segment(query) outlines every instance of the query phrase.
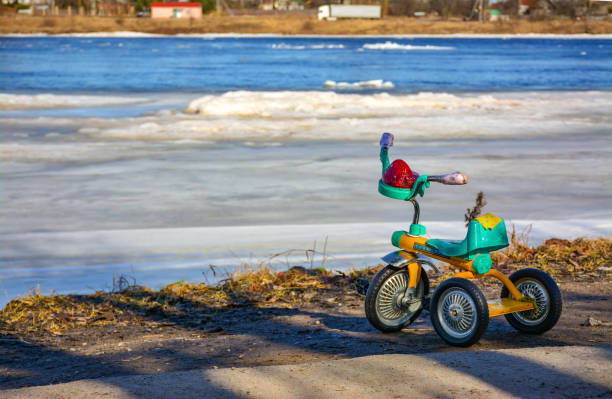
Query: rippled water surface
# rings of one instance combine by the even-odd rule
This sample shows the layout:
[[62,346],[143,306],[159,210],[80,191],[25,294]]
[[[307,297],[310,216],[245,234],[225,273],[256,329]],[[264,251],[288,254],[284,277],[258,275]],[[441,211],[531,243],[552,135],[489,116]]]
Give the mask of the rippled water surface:
[[42,37],[38,38],[0,38],[0,56],[2,60],[0,86],[3,90],[106,91],[224,91],[236,89],[257,90],[287,90],[320,89],[327,80],[339,82],[355,82],[379,79],[392,82],[399,92],[463,90],[548,90],[612,88],[612,40],[525,39],[395,38],[218,38],[214,39],[161,37],[147,38],[127,38]]

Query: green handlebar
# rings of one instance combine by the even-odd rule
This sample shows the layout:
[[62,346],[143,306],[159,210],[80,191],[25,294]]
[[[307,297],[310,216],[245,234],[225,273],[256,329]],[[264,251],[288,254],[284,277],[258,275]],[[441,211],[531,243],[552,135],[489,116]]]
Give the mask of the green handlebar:
[[[382,180],[379,180],[379,185],[378,190],[381,194],[391,198],[405,200],[409,200],[415,197],[417,194],[423,197],[426,188],[429,188],[430,184],[428,180],[428,175],[420,175],[411,188],[405,188],[395,187],[385,184]],[[383,175],[390,165],[388,154],[388,148],[382,147],[380,153],[380,157],[382,164],[382,173]]]
[[417,195],[423,196],[426,188],[430,187],[430,182],[427,181],[428,175],[422,175],[417,178],[412,188],[405,188],[395,187],[385,184],[382,180],[379,180],[378,190],[381,194],[391,198],[403,200],[409,200],[413,198]]
[[382,163],[382,173],[383,175],[390,165],[390,163],[388,155],[388,148],[385,147],[381,147],[380,155],[380,159]]

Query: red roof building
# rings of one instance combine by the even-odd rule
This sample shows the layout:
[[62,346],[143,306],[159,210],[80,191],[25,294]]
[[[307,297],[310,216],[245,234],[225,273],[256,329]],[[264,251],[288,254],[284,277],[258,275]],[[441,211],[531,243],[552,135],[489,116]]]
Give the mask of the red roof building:
[[201,4],[193,2],[192,3],[182,2],[169,2],[167,3],[151,3],[151,18],[193,18],[198,19],[202,18],[202,13]]

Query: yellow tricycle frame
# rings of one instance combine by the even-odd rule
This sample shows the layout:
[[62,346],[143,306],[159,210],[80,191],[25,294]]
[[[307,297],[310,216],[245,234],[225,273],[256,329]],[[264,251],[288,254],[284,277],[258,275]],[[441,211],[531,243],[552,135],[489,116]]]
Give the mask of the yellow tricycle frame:
[[499,271],[492,269],[483,274],[478,274],[472,266],[474,260],[468,260],[457,257],[448,257],[440,254],[432,247],[426,244],[427,238],[405,234],[399,239],[399,247],[405,251],[400,251],[400,256],[406,259],[409,276],[409,280],[408,287],[416,288],[421,278],[422,267],[417,254],[445,262],[464,270],[453,275],[453,277],[470,279],[484,277],[492,277],[498,279],[506,287],[513,298],[503,298],[496,300],[488,301],[489,317],[499,316],[505,314],[531,310],[535,309],[535,304],[520,293],[512,281],[505,275]]

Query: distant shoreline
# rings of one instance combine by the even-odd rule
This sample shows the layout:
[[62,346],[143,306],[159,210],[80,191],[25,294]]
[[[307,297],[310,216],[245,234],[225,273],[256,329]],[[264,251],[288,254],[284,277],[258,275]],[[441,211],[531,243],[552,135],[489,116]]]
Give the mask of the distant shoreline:
[[109,34],[120,34],[171,35],[271,35],[294,36],[345,36],[442,37],[453,36],[495,37],[500,35],[506,37],[536,37],[540,35],[578,35],[588,37],[599,37],[598,35],[612,35],[612,20],[582,21],[567,19],[558,19],[542,21],[533,21],[526,19],[498,22],[484,22],[453,20],[431,20],[403,17],[389,17],[378,20],[356,20],[318,21],[314,15],[272,15],[270,16],[207,16],[198,20],[176,19],[158,19],[127,17],[97,17],[75,16],[53,17],[5,16],[0,17],[0,35],[18,35]]
[[132,31],[119,31],[115,32],[103,32],[69,33],[54,34],[42,33],[16,34],[0,34],[0,37],[11,38],[60,37],[105,38],[152,38],[161,37],[166,38],[170,37],[183,38],[205,38],[209,39],[224,38],[311,38],[331,39],[338,38],[367,38],[402,39],[425,38],[490,39],[552,39],[556,40],[563,39],[571,40],[578,39],[612,40],[612,34],[551,34],[539,33],[517,34],[400,34],[362,35],[351,35],[353,34],[338,35],[300,34],[292,35],[288,34],[266,33],[204,33],[200,34],[196,33],[190,34],[160,34],[136,32]]

